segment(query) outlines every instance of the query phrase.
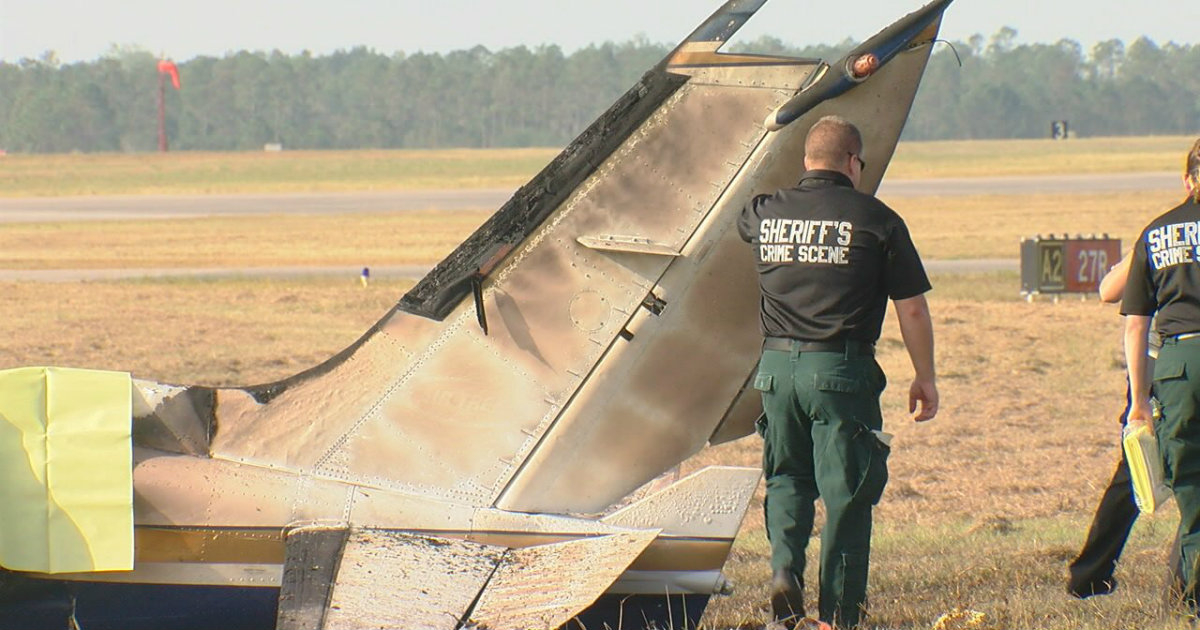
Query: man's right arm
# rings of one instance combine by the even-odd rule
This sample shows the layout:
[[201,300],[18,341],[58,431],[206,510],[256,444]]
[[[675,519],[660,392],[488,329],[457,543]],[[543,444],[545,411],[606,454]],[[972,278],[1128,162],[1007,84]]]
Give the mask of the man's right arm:
[[770,195],[761,194],[756,196],[744,207],[738,220],[738,228],[739,234],[743,241],[750,243],[755,243],[758,237],[759,231],[759,221],[757,209],[760,204],[770,199]]
[[914,368],[915,376],[909,390],[909,412],[916,412],[919,404],[920,409],[913,419],[919,422],[930,420],[937,414],[939,405],[939,396],[936,386],[936,376],[934,360],[934,339],[929,309],[924,293],[910,298],[893,300],[902,337]]
[[1152,413],[1149,400],[1150,392],[1149,364],[1147,359],[1148,337],[1151,319],[1158,307],[1154,286],[1148,277],[1148,264],[1145,247],[1146,235],[1144,231],[1135,244],[1129,265],[1121,307],[1121,312],[1125,317],[1124,346],[1130,395],[1130,408],[1126,418],[1128,423],[1151,423]]
[[1147,338],[1150,326],[1150,317],[1143,315],[1127,315],[1125,323],[1124,346],[1131,400],[1126,423],[1141,423],[1149,425],[1152,420],[1152,409],[1150,405],[1150,380],[1147,356]]
[[1102,279],[1099,285],[1098,290],[1101,301],[1108,303],[1116,303],[1122,299],[1127,281],[1133,255],[1132,250],[1112,267]]

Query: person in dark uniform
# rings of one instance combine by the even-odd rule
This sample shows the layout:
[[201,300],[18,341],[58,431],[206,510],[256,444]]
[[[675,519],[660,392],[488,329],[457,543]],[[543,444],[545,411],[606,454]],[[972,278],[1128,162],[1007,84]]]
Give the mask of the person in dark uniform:
[[872,511],[886,484],[890,436],[883,433],[879,400],[886,378],[874,358],[874,344],[879,337],[889,298],[893,301],[904,341],[917,374],[909,390],[910,411],[919,422],[933,418],[938,408],[931,319],[924,295],[931,287],[903,220],[880,200],[855,190],[864,169],[862,138],[855,126],[841,117],[827,116],[810,128],[805,147],[805,172],[797,187],[757,197],[741,212],[739,235],[755,247],[761,292],[760,313],[765,346],[753,386],[761,392],[765,415],[759,428],[764,440],[765,506],[766,526],[772,549],[772,627],[793,627],[804,615],[802,581],[817,499],[822,498],[827,512],[820,551],[819,620],[848,629],[858,625],[866,599]]
[[[1182,546],[1179,554],[1184,602],[1197,614],[1197,561],[1200,557],[1200,140],[1196,141],[1188,155],[1183,179],[1189,199],[1151,222],[1142,232],[1135,245],[1121,310],[1126,317],[1125,352],[1131,399],[1126,422],[1152,424],[1159,446],[1166,483],[1172,488],[1180,513],[1179,537]],[[1162,343],[1151,381],[1147,357],[1147,335],[1152,315]],[[1161,418],[1153,419],[1150,399],[1151,389],[1161,409]]]
[[[1122,453],[1109,483],[1103,492],[1081,551],[1069,564],[1068,593],[1081,599],[1110,593],[1118,587],[1113,571],[1139,514],[1139,510],[1133,496],[1132,482],[1128,464]],[[1099,291],[1101,301],[1109,303],[1119,302],[1123,295],[1132,259],[1132,251],[1116,263],[1101,281]],[[1156,334],[1151,332],[1148,347],[1150,366],[1157,355],[1159,344]],[[1127,385],[1126,403],[1118,419],[1123,426],[1130,407],[1131,393]]]

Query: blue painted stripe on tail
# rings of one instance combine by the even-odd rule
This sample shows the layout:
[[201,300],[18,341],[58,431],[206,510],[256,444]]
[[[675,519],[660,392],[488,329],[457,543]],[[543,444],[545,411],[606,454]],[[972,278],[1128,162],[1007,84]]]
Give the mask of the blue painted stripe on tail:
[[767,0],[730,0],[703,23],[687,38],[684,42],[725,42],[736,32],[765,4]]

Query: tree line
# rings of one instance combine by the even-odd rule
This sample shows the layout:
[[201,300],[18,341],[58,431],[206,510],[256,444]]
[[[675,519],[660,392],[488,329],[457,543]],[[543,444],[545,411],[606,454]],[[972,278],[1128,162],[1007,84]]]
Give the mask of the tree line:
[[[173,150],[247,150],[275,142],[291,149],[329,149],[560,146],[568,142],[671,48],[638,37],[627,42],[593,45],[566,55],[558,46],[514,47],[493,52],[483,47],[441,54],[382,54],[363,47],[327,55],[237,52],[220,58],[204,56],[178,63],[183,89],[166,91],[167,130]],[[1191,134],[1200,127],[1200,45],[1110,40],[1087,49],[1071,39],[1052,44],[1016,44],[1017,31],[1005,27],[992,36],[936,45],[905,131],[908,140],[1046,137],[1052,120],[1067,120],[1080,135]],[[154,151],[157,146],[158,59],[146,51],[116,49],[96,61],[62,65],[50,51],[40,58],[0,64],[0,149],[17,152],[59,152]],[[772,37],[763,37],[738,48],[755,52],[835,60],[854,43],[798,48]]]

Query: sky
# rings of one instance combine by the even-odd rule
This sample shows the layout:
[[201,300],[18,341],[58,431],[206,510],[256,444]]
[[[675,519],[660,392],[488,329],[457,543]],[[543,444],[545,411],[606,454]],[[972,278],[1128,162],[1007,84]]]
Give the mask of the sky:
[[[51,49],[63,63],[92,61],[119,48],[145,50],[183,61],[202,55],[218,57],[241,50],[325,54],[362,45],[381,53],[447,52],[482,45],[494,51],[511,46],[557,44],[568,54],[587,45],[644,36],[653,43],[676,43],[722,3],[717,0],[0,0],[0,62],[40,57]],[[1187,0],[958,0],[948,8],[941,35],[947,40],[965,40],[975,33],[989,36],[1005,25],[1018,30],[1017,43],[1052,43],[1065,38],[1080,42],[1087,51],[1095,42],[1116,38],[1128,44],[1143,34],[1158,43],[1200,43],[1200,1]],[[749,41],[767,33],[795,45],[842,42],[846,38],[862,40],[923,3],[919,0],[770,0],[737,37]]]

